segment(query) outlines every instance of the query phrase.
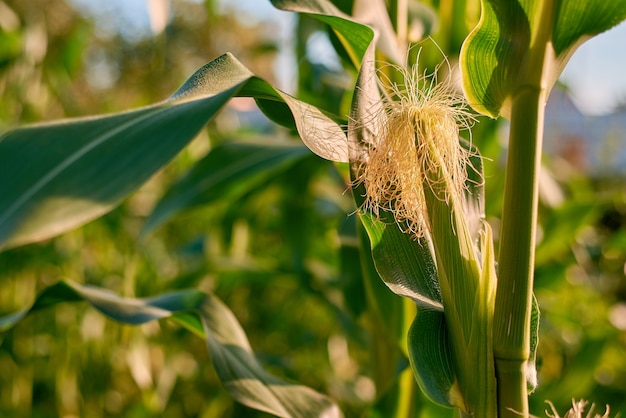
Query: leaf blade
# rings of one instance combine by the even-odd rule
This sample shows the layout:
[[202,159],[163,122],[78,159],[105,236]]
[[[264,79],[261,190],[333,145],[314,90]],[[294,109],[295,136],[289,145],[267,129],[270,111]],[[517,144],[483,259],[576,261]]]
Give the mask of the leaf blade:
[[303,141],[311,150],[324,158],[347,161],[347,142],[342,128],[318,109],[300,101],[276,89],[263,80],[256,77],[230,54],[225,54],[199,69],[169,100],[140,109],[106,116],[74,119],[19,128],[0,135],[0,192],[4,198],[0,201],[0,250],[47,239],[79,226],[108,212],[178,154],[216,113],[234,96],[248,96],[284,103],[291,114],[294,127],[298,130]]
[[[84,119],[18,129],[7,134],[0,143],[1,174],[0,190],[5,198],[0,204],[0,241],[8,248],[48,238],[77,226],[107,212],[138,187],[179,152],[206,122],[205,112],[216,113],[234,93],[236,87],[210,99],[183,103],[171,108],[166,104],[127,113],[96,119]],[[183,120],[185,127],[171,127],[174,122]],[[159,135],[161,141],[155,144],[152,135]],[[85,144],[83,137],[90,138]]]
[[350,57],[355,68],[359,68],[361,62],[367,49],[374,38],[374,33],[372,29],[355,21],[349,16],[344,13],[328,0],[270,0],[275,7],[281,10],[303,13],[307,14],[329,25],[335,32]]
[[438,404],[449,407],[458,406],[463,406],[464,402],[460,393],[454,367],[453,355],[448,337],[448,333],[443,312],[429,309],[420,309],[412,324],[407,337],[407,344],[409,348],[409,358],[412,369],[419,386],[429,399]]
[[[205,339],[218,375],[235,400],[251,407],[282,417],[319,417],[340,418],[341,413],[337,406],[327,397],[306,387],[282,381],[266,372],[254,355],[244,331],[231,311],[215,296],[191,289],[168,293],[150,298],[123,298],[103,288],[82,285],[69,281],[60,281],[40,293],[32,305],[15,313],[0,317],[0,333],[14,326],[29,313],[60,303],[84,300],[109,318],[122,323],[136,325],[159,319],[170,319],[188,328]],[[190,313],[200,320],[202,328],[198,330],[197,323],[189,318]]]
[[508,116],[510,109],[510,101],[519,89],[528,86],[545,89],[549,92],[574,51],[586,40],[614,26],[626,18],[626,1],[607,2],[600,0],[563,0],[551,2],[542,0],[481,0],[481,19],[463,43],[460,58],[464,90],[472,107],[479,112],[492,117],[501,115]]
[[283,170],[291,166],[307,156],[311,155],[308,149],[302,145],[285,143],[277,144],[265,144],[258,142],[227,142],[212,150],[202,159],[182,178],[168,190],[149,216],[142,230],[143,236],[183,210],[202,205],[206,205],[225,198],[232,199],[252,190],[273,176],[279,175]]

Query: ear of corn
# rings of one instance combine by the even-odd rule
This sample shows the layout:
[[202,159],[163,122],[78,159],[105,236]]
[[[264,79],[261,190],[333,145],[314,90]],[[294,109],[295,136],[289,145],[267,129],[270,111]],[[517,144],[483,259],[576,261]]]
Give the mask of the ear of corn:
[[[418,382],[426,394],[439,403],[455,406],[474,416],[496,416],[496,390],[492,346],[492,322],[496,281],[494,257],[490,227],[482,222],[482,174],[478,156],[471,146],[459,140],[459,131],[470,126],[472,120],[459,97],[448,82],[438,83],[436,77],[420,72],[416,66],[409,70],[399,69],[405,81],[396,85],[388,80],[380,83],[381,97],[372,78],[372,63],[363,62],[361,88],[356,98],[350,132],[352,172],[356,200],[370,238],[378,272],[392,290],[415,300],[420,309],[409,334],[409,351],[412,366]],[[429,285],[433,277],[437,279],[435,292]],[[411,251],[399,252],[413,247]]]

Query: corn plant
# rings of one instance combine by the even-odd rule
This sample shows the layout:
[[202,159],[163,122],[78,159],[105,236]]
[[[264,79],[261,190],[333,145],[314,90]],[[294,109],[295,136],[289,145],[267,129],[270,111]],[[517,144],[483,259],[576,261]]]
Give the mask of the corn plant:
[[[11,130],[0,136],[0,247],[4,250],[49,239],[108,213],[174,158],[233,97],[251,97],[271,120],[296,132],[306,147],[290,144],[227,143],[212,150],[206,160],[166,193],[145,222],[144,236],[188,206],[203,204],[221,194],[237,193],[242,181],[294,163],[310,152],[333,162],[352,192],[363,258],[362,275],[377,328],[393,334],[409,362],[416,384],[431,402],[453,409],[458,417],[529,417],[528,394],[536,385],[535,360],[540,311],[533,297],[533,269],[544,106],[550,91],[574,50],[585,40],[608,29],[626,18],[626,1],[482,0],[480,18],[459,50],[463,93],[454,88],[452,65],[442,56],[440,65],[429,69],[420,62],[423,44],[407,35],[410,10],[407,2],[354,1],[351,16],[329,0],[271,0],[275,7],[307,16],[328,26],[338,41],[337,48],[356,75],[350,114],[337,116],[291,96],[252,73],[228,52],[200,68],[167,100],[139,109],[101,116],[41,123]],[[334,400],[302,385],[285,382],[269,374],[256,359],[245,334],[232,313],[215,295],[194,289],[141,299],[123,298],[107,291],[66,280],[46,288],[30,307],[0,318],[0,331],[13,327],[26,315],[61,302],[84,300],[115,321],[132,324],[167,318],[205,339],[216,372],[235,401],[281,417],[342,416]],[[491,227],[484,219],[485,193],[481,154],[474,144],[471,131],[482,115],[508,118],[511,122],[501,232],[496,253]],[[391,416],[408,416],[418,410],[422,398],[410,385],[396,385],[398,395]],[[373,366],[378,389],[387,389],[401,379],[391,368],[399,357],[390,350],[381,354],[389,360]],[[391,302],[379,287],[381,281],[399,297]],[[462,17],[469,2],[448,2]],[[383,306],[389,302],[399,310],[395,318]],[[210,176],[217,168],[228,175]]]

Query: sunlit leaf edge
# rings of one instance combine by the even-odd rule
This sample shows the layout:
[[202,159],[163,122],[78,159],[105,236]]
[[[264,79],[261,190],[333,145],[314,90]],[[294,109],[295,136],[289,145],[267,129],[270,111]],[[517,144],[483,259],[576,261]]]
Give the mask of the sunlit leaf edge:
[[[108,212],[174,157],[225,104],[231,97],[240,96],[252,97],[285,103],[294,116],[293,122],[303,141],[311,150],[324,158],[347,162],[347,142],[342,128],[318,109],[294,98],[255,76],[230,54],[224,54],[200,69],[167,101],[130,112],[36,124],[9,131],[0,138],[0,190],[5,198],[0,206],[0,248],[10,248],[53,237],[85,223]],[[66,141],[74,142],[73,148],[68,148]],[[52,140],[54,132],[58,140]]]

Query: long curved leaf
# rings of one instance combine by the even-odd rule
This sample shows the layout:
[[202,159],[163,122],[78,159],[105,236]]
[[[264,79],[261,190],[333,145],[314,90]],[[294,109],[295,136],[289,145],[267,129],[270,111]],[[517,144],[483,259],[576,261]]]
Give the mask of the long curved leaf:
[[263,182],[305,157],[311,155],[307,148],[298,144],[265,144],[257,142],[226,142],[210,151],[204,158],[197,162],[187,174],[169,189],[150,215],[143,228],[144,234],[157,227],[180,211],[201,205],[205,205],[220,199],[231,199],[241,195],[257,187]]
[[328,0],[270,0],[275,7],[282,10],[308,14],[317,19],[327,24],[334,30],[356,68],[358,68],[367,49],[374,38],[374,33],[372,29],[362,24],[355,22],[352,17],[344,13]]
[[34,125],[11,130],[0,137],[0,248],[9,248],[49,238],[76,227],[109,211],[174,157],[226,103],[232,96],[249,96],[268,104],[275,104],[291,116],[280,122],[298,130],[303,141],[312,151],[325,158],[347,162],[347,141],[344,133],[338,124],[316,108],[300,101],[276,89],[260,78],[256,77],[230,54],[225,54],[200,69],[169,99],[161,103],[133,111],[110,115]]
[[9,315],[0,318],[0,332],[15,326],[23,317],[38,310],[64,302],[86,301],[105,315],[118,322],[135,325],[154,320],[168,318],[188,328],[205,339],[216,371],[221,380],[234,399],[250,407],[270,413],[280,417],[340,417],[341,413],[335,404],[328,398],[306,387],[282,381],[266,372],[255,358],[244,331],[231,311],[216,296],[195,290],[185,290],[145,299],[122,298],[105,289],[82,285],[69,281],[61,281],[45,289],[31,306]]
[[[131,112],[36,125],[10,131],[0,136],[0,192],[3,196],[0,206],[0,249],[14,247],[49,238],[81,225],[109,211],[174,157],[225,104],[233,96],[254,97],[262,111],[278,123],[296,129],[304,143],[315,153],[329,160],[348,162],[348,148],[345,135],[338,123],[323,112],[276,89],[263,80],[256,77],[230,54],[225,54],[198,70],[174,95],[164,102]],[[356,22],[325,0],[272,0],[277,8],[311,14],[334,29],[358,67],[373,38],[373,30]]]

